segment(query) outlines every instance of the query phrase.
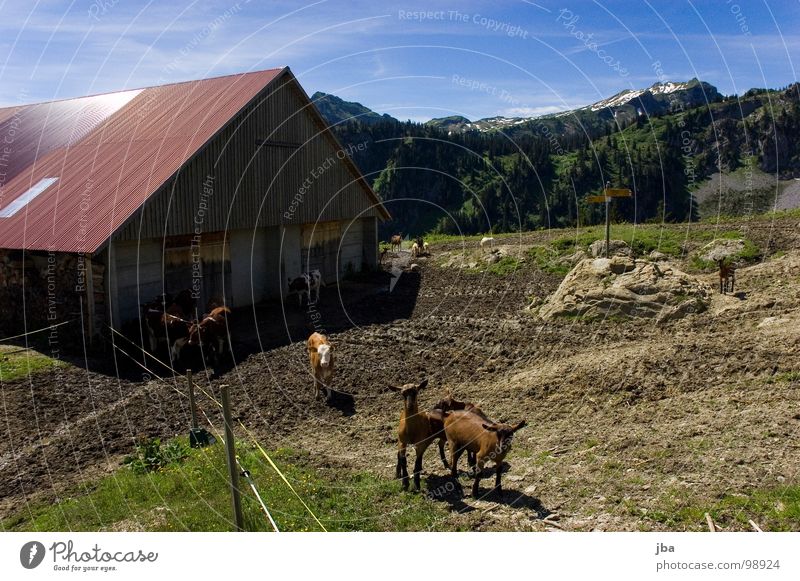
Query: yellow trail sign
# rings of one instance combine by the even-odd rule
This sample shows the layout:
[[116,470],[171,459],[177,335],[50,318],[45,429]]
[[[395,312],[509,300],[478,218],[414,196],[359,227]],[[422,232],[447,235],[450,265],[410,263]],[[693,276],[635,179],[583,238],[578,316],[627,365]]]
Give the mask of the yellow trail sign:
[[592,203],[605,203],[610,201],[610,198],[605,196],[599,195],[593,195],[586,198],[587,202]]
[[610,197],[632,197],[632,193],[630,189],[624,188],[606,188],[604,191],[605,196]]

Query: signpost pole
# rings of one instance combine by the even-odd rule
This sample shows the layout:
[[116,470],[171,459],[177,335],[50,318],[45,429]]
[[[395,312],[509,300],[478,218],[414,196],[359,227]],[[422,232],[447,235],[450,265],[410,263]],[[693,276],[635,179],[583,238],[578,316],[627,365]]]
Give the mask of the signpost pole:
[[605,256],[607,259],[610,255],[610,205],[612,198],[625,197],[632,197],[632,193],[630,189],[622,188],[610,188],[610,184],[607,184],[603,191],[603,195],[592,195],[587,197],[587,202],[592,203],[605,203]]
[[610,215],[609,208],[611,199],[608,197],[606,197],[605,206],[605,257],[609,259],[610,237]]

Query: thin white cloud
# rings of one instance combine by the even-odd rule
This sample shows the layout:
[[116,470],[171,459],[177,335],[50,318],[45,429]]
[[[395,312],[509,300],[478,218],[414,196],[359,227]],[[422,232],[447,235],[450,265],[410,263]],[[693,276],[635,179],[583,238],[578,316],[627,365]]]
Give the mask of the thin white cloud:
[[551,105],[542,105],[544,106],[526,107],[517,107],[505,109],[501,112],[501,115],[507,117],[536,117],[572,109]]

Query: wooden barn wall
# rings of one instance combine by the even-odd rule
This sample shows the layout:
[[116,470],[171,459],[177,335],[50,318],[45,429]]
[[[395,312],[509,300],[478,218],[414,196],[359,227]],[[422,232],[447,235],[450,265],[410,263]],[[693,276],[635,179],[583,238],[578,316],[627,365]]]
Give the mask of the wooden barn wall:
[[361,220],[362,224],[362,253],[364,263],[369,267],[374,267],[378,265],[378,253],[379,251],[377,218],[374,217],[370,218],[364,218]]
[[110,274],[110,295],[109,300],[111,319],[116,324],[138,318],[140,311],[140,304],[150,302],[155,297],[166,292],[162,280],[162,246],[157,240],[144,240],[140,243],[132,241],[114,244],[113,250],[110,254],[113,258]]
[[362,270],[363,257],[362,255],[363,235],[363,220],[355,220],[351,222],[346,222],[342,224],[342,234],[337,259],[339,272],[339,276]]
[[[0,303],[4,314],[0,318],[0,338],[12,336],[71,321],[70,324],[32,335],[29,341],[48,341],[51,353],[81,345],[93,335],[102,332],[107,321],[105,315],[105,287],[104,280],[105,266],[101,260],[92,260],[84,255],[38,251],[28,251],[0,249]],[[90,301],[94,302],[93,308],[86,308]]]
[[[206,232],[351,219],[360,213],[362,217],[378,216],[377,210],[369,207],[374,204],[335,149],[330,139],[323,134],[312,116],[304,110],[299,85],[290,77],[285,75],[266,88],[258,98],[240,113],[170,182],[148,200],[141,212],[114,236],[119,240],[127,240]],[[264,139],[279,143],[299,144],[298,148],[256,145]]]
[[254,230],[236,230],[231,233],[230,242],[232,302],[228,299],[228,304],[237,307],[259,303],[269,296],[271,290],[275,283],[271,278],[276,278],[279,264],[278,248],[274,245],[274,251],[270,252],[268,239],[276,237],[277,229],[258,228]]

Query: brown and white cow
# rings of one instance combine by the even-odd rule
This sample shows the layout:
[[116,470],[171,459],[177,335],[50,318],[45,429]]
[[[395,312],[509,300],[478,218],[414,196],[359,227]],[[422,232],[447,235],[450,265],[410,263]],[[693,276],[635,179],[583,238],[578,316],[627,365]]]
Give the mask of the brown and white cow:
[[330,402],[332,395],[332,390],[330,386],[334,373],[333,347],[329,342],[325,336],[315,331],[309,338],[307,344],[310,363],[314,378],[315,398],[319,398],[322,386],[326,391],[326,400]]
[[[191,323],[186,319],[182,308],[171,300],[170,294],[163,297],[158,297],[150,303],[142,304],[142,315],[148,335],[149,344],[151,353],[155,354],[161,341],[166,341],[169,346],[174,346],[175,342],[188,336]],[[168,305],[165,310],[164,305]]]
[[174,299],[168,292],[157,296],[150,302],[142,305],[142,316],[150,345],[150,352],[155,354],[160,342],[165,341],[172,355],[175,341],[187,338],[194,313],[194,301],[191,290],[187,289],[178,293]]
[[228,321],[231,311],[228,307],[223,306],[215,308],[198,322],[192,325],[185,340],[177,341],[174,346],[176,358],[180,356],[180,352],[185,345],[200,347],[204,355],[210,354],[214,365],[218,366],[221,356],[228,352]]
[[321,273],[317,268],[315,270],[305,273],[293,279],[289,279],[288,284],[288,290],[287,297],[293,294],[298,294],[299,307],[303,305],[303,296],[305,295],[307,304],[310,304],[312,295],[316,293],[315,303],[319,300],[320,292],[320,287],[324,285]]
[[398,252],[401,248],[403,238],[401,234],[403,233],[391,236],[390,241],[391,248],[393,252]]

